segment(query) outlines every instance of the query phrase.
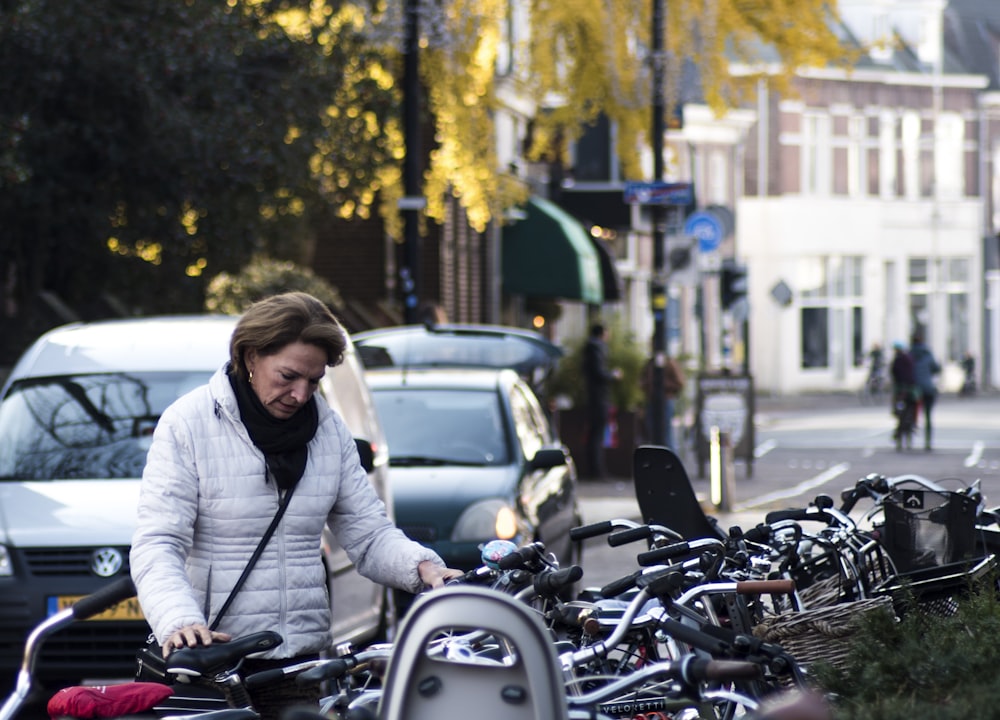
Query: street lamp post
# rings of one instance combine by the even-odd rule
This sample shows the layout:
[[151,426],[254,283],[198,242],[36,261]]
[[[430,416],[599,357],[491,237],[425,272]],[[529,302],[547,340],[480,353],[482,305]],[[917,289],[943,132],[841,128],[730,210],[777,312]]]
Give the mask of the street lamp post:
[[405,0],[405,38],[403,78],[403,103],[405,154],[403,165],[404,196],[399,205],[404,221],[404,243],[403,262],[399,272],[405,322],[412,324],[419,321],[420,275],[420,253],[419,212],[425,203],[421,194],[420,169],[420,107],[419,52],[419,0]]
[[[651,287],[651,305],[653,313],[654,325],[651,353],[652,360],[651,395],[649,402],[651,417],[650,428],[654,444],[660,444],[666,436],[665,418],[664,369],[666,358],[666,333],[667,311],[666,272],[665,264],[666,252],[665,226],[666,222],[666,207],[660,204],[652,204],[651,211],[653,254],[653,275]],[[652,0],[652,116],[651,139],[653,159],[653,182],[662,181],[664,173],[663,144],[665,128],[664,74],[666,59],[664,48],[665,0]]]

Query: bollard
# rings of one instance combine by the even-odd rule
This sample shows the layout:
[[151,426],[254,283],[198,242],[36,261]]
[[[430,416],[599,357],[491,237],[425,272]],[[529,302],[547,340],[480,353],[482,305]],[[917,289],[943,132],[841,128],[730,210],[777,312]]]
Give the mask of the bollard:
[[735,471],[733,455],[729,432],[721,432],[719,427],[712,425],[710,432],[709,452],[710,468],[710,499],[714,507],[724,512],[732,511],[733,485]]

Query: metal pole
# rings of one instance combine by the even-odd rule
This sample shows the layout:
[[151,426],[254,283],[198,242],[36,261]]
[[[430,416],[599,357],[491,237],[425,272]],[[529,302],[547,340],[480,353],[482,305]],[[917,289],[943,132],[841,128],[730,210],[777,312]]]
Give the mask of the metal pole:
[[[649,401],[649,410],[652,415],[650,425],[654,444],[662,444],[666,435],[665,420],[664,371],[666,352],[667,301],[665,260],[666,254],[665,239],[666,207],[654,203],[651,207],[651,214],[654,270],[651,287],[651,305],[653,313],[654,327],[651,352],[652,360],[651,397]],[[666,60],[664,50],[665,0],[652,0],[652,114],[651,141],[653,157],[653,182],[661,181],[664,175],[663,144],[665,128],[664,115],[664,72]]]
[[403,103],[405,154],[403,165],[404,199],[400,204],[404,222],[404,243],[403,262],[399,272],[405,322],[411,324],[419,322],[420,274],[420,258],[419,211],[421,207],[420,156],[420,122],[419,39],[419,0],[405,0],[405,37],[403,87]]

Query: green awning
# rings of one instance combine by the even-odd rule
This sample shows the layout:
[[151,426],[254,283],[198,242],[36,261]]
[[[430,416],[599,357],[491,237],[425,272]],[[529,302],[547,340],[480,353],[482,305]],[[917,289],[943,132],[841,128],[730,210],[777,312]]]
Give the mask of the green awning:
[[591,304],[600,304],[603,300],[603,292],[600,259],[584,227],[573,217],[551,202],[536,197],[530,199],[523,209],[525,217],[503,228],[502,241],[502,275],[504,291],[511,294],[577,300]]

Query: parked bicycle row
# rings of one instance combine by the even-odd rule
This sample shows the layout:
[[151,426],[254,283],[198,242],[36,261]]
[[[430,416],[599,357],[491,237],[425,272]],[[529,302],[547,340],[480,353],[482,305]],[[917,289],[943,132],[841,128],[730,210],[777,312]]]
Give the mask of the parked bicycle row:
[[[177,649],[164,662],[166,691],[145,697],[148,707],[127,707],[160,715],[197,715],[202,720],[258,720],[255,699],[282,682],[319,690],[319,705],[290,705],[298,720],[323,717],[338,720],[450,717],[463,707],[484,718],[580,718],[667,719],[770,717],[773,707],[793,701],[812,705],[812,711],[826,712],[812,671],[821,663],[837,665],[850,650],[851,623],[866,613],[952,612],[971,581],[992,569],[1000,514],[988,508],[977,486],[947,487],[918,475],[861,477],[839,500],[820,495],[808,506],[770,512],[755,528],[722,528],[699,508],[679,460],[666,448],[645,446],[637,451],[636,491],[643,520],[613,519],[573,529],[574,541],[601,538],[614,547],[636,545],[634,567],[623,567],[619,578],[600,587],[589,587],[584,566],[561,566],[542,543],[491,542],[482,547],[482,565],[438,589],[419,596],[404,619],[393,642],[345,649],[337,656],[247,674],[244,659],[283,642],[276,632],[263,632],[208,646]],[[126,580],[85,599],[41,625],[28,641],[17,689],[0,710],[0,720],[12,720],[31,688],[33,661],[48,636],[131,595],[135,589]],[[53,716],[75,714],[65,694],[54,697]],[[644,466],[660,468],[658,484],[640,482]],[[209,702],[186,691],[198,687],[213,691]]]

